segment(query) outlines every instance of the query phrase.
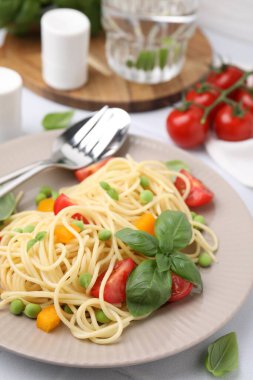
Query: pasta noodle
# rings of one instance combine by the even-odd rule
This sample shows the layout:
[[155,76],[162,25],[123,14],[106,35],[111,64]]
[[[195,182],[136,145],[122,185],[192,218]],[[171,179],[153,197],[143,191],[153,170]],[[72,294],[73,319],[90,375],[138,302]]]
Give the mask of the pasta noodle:
[[[19,298],[26,304],[32,302],[46,306],[53,303],[57,313],[61,320],[76,338],[85,339],[101,344],[114,343],[134,318],[124,305],[113,305],[103,300],[104,287],[117,261],[130,258],[137,264],[141,263],[146,257],[133,251],[125,244],[115,238],[114,232],[126,227],[135,228],[133,224],[135,220],[147,211],[156,217],[166,210],[179,210],[185,213],[192,226],[193,232],[190,252],[185,253],[196,262],[201,251],[206,251],[213,257],[218,245],[217,239],[213,231],[207,226],[193,221],[190,210],[173,184],[173,177],[178,174],[186,183],[185,199],[189,193],[190,187],[189,181],[181,174],[170,171],[159,161],[145,161],[138,163],[128,156],[125,158],[116,158],[111,160],[103,167],[78,185],[61,190],[77,204],[63,209],[56,216],[51,212],[27,211],[14,214],[0,232],[0,263],[1,297],[0,308],[3,308],[13,300]],[[144,206],[139,200],[141,191],[140,176],[146,176],[150,183],[150,189],[154,195],[153,200]],[[68,244],[56,243],[54,237],[56,225],[62,225],[75,236]],[[76,213],[82,213],[89,222],[80,233],[73,228],[71,216]],[[119,193],[119,200],[114,200],[99,186],[100,180],[108,183]],[[92,297],[89,293],[101,272],[106,272],[101,284],[99,298]],[[86,271],[92,275],[91,282],[86,290],[79,285],[78,276]],[[27,243],[41,231],[46,231],[46,237],[27,251]],[[99,324],[95,318],[96,309],[102,309],[106,316],[110,319],[109,323]],[[105,241],[99,240],[98,234],[101,229],[109,229],[112,233],[112,239]],[[34,232],[20,233],[17,229],[29,225],[35,226]],[[65,313],[62,307],[67,303],[73,314]]]

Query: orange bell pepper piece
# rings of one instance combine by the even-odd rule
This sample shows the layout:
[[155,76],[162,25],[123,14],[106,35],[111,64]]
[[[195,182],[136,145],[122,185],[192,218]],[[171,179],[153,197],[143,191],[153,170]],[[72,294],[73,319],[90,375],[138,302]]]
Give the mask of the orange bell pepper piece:
[[[74,236],[66,227],[62,225],[59,225],[55,227],[55,233],[54,231],[55,238],[55,242],[58,243],[68,244],[74,237]],[[77,231],[78,233],[80,232],[80,228],[77,226],[73,224],[71,224],[71,227]]]
[[154,231],[155,219],[152,214],[148,213],[146,213],[144,214],[136,220],[133,223],[137,229],[144,231],[152,235],[154,235]]
[[48,333],[54,329],[59,325],[61,321],[59,317],[56,312],[54,305],[50,305],[42,310],[38,315],[36,324],[38,328]]
[[38,205],[37,208],[38,211],[45,212],[53,212],[54,208],[54,199],[52,198],[46,198],[42,200],[41,200]]

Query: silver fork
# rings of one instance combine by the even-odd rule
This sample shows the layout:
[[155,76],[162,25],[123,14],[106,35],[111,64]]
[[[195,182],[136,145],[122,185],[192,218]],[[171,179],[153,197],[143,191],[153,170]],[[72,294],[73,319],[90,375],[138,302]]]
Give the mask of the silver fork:
[[[55,140],[52,156],[49,159],[37,162],[1,178],[0,183],[5,183],[0,189],[0,197],[4,195],[39,172],[51,167],[59,167],[67,169],[74,170],[87,166],[96,161],[102,158],[107,157],[115,153],[123,143],[130,125],[131,120],[129,114],[123,110],[118,108],[109,108],[105,106],[92,117],[87,118],[85,122],[81,122],[76,124],[67,130]],[[16,178],[9,180],[15,176]]]

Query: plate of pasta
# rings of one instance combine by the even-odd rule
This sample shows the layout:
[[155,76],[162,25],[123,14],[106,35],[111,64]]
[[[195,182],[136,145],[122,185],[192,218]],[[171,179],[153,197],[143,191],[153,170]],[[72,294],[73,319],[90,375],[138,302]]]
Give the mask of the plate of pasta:
[[[74,174],[61,170],[50,170],[35,177],[14,192],[18,203],[17,209],[2,222],[0,228],[0,347],[29,358],[61,365],[80,367],[115,367],[142,363],[163,358],[185,350],[202,341],[223,326],[241,306],[252,286],[253,246],[252,221],[247,209],[233,189],[215,172],[194,157],[174,147],[131,134],[118,156]],[[49,154],[55,132],[19,138],[0,146],[1,157],[5,157],[0,176]]]

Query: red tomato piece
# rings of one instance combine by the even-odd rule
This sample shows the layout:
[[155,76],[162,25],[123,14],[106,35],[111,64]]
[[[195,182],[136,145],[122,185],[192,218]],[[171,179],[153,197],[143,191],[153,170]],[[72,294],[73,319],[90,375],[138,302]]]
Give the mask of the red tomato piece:
[[251,88],[251,90],[244,88],[240,88],[236,90],[231,94],[231,98],[237,102],[242,104],[243,108],[248,109],[252,114],[253,112],[253,93]]
[[[64,194],[60,194],[55,201],[54,206],[54,214],[56,215],[63,209],[77,204],[73,203],[71,200],[68,196]],[[75,213],[72,217],[73,219],[81,221],[85,224],[89,224],[89,222],[83,215],[79,213]]]
[[209,83],[221,89],[227,89],[237,82],[243,75],[243,71],[237,67],[228,65],[224,65],[219,72],[213,71],[211,71],[206,80]]
[[[214,195],[201,181],[190,174],[190,173],[183,169],[181,169],[180,172],[181,174],[185,175],[190,182],[190,192],[188,196],[185,200],[185,203],[190,207],[197,207],[210,203],[213,199]],[[179,177],[177,177],[175,182],[175,186],[180,193],[182,195],[183,195],[186,188],[185,182]]]
[[63,209],[67,207],[75,205],[75,203],[73,203],[69,197],[64,194],[60,194],[56,199],[54,205],[54,214],[56,215]]
[[[135,267],[136,266],[133,260],[130,258],[118,262],[115,266],[113,270],[106,283],[104,290],[104,301],[114,304],[125,302],[126,298],[126,286],[127,280],[130,274]],[[91,296],[98,298],[100,289],[101,283],[106,273],[101,273],[98,277],[91,291]]]
[[89,222],[83,215],[79,213],[74,213],[76,214],[72,215],[72,219],[74,219],[80,221],[81,221],[85,224],[89,224]]
[[81,182],[89,176],[93,174],[94,173],[108,162],[111,158],[111,157],[100,161],[87,167],[79,169],[74,172],[76,179],[80,182]]
[[172,277],[172,291],[171,296],[168,301],[169,302],[175,302],[180,300],[184,298],[190,294],[192,290],[193,286],[193,284],[179,276],[173,273],[171,273]]
[[230,141],[240,141],[248,139],[253,137],[253,115],[250,111],[246,110],[242,110],[240,114],[236,114],[236,113],[230,105],[225,105],[218,113],[214,121],[214,128],[218,138],[223,140]]
[[197,106],[192,105],[188,109],[184,110],[174,109],[169,115],[167,119],[167,130],[170,136],[175,143],[183,148],[193,148],[203,143],[206,139],[210,123],[209,119],[206,120],[205,123],[200,123],[203,116],[203,109]]

